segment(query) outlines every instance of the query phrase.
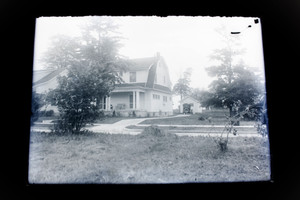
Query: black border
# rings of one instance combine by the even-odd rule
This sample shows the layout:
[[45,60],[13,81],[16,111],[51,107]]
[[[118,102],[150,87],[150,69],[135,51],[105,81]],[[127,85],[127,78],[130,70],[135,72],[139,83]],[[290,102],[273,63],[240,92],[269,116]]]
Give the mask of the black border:
[[[196,198],[206,194],[212,197],[263,198],[282,197],[286,199],[299,197],[299,166],[297,156],[299,144],[296,127],[299,123],[297,117],[292,117],[293,112],[297,114],[297,92],[298,76],[297,72],[299,64],[299,28],[298,24],[300,20],[299,10],[300,6],[297,1],[249,1],[217,2],[213,1],[205,2],[186,2],[175,1],[163,3],[159,1],[135,2],[125,1],[107,2],[99,1],[95,3],[83,2],[66,2],[44,1],[31,2],[25,1],[7,1],[1,3],[1,22],[4,46],[5,51],[3,68],[6,68],[2,75],[3,79],[8,78],[3,85],[5,95],[5,115],[8,120],[5,131],[10,136],[9,140],[3,140],[6,149],[5,154],[9,152],[6,166],[10,169],[7,173],[8,180],[4,183],[9,187],[6,191],[13,195],[26,194],[37,195],[41,190],[53,195],[57,191],[72,196],[94,194],[94,192],[120,195],[124,194],[135,195],[134,191],[143,192],[143,197],[150,197],[158,191],[174,197],[181,193],[185,198],[189,196]],[[209,16],[231,16],[260,17],[262,26],[267,86],[267,104],[268,108],[271,152],[272,181],[266,182],[189,184],[153,185],[29,185],[27,181],[30,115],[31,90],[34,38],[35,18],[41,16],[84,16],[86,15],[151,15],[166,16],[170,15]]]

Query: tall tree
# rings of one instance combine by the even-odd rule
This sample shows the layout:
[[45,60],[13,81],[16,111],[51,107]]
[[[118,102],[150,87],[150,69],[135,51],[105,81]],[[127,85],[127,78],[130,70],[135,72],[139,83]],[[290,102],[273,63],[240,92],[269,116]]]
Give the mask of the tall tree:
[[65,35],[56,35],[51,38],[51,44],[50,46],[44,54],[42,59],[40,60],[46,69],[53,69],[66,68],[72,65],[76,59],[79,59],[80,47],[79,43],[77,42],[80,41],[76,38]]
[[66,76],[62,76],[58,78],[58,87],[48,93],[48,99],[52,104],[57,106],[60,112],[60,118],[58,126],[60,130],[74,133],[78,133],[86,124],[93,121],[99,116],[100,104],[102,97],[108,96],[114,88],[115,84],[121,82],[122,80],[118,72],[125,70],[125,66],[122,64],[121,59],[118,55],[118,42],[117,38],[109,34],[112,22],[104,18],[93,17],[89,19],[88,24],[82,27],[83,31],[82,36],[78,38],[78,53],[74,59],[70,59],[70,65]]
[[192,71],[192,70],[193,69],[189,68],[183,73],[183,77],[179,78],[177,82],[174,86],[173,88],[173,92],[178,95],[180,95],[180,98],[182,101],[183,97],[183,96],[188,95],[190,92],[190,79]]
[[248,68],[246,66],[242,61],[236,62],[235,58],[240,55],[245,51],[240,49],[239,49],[236,40],[238,41],[238,39],[233,40],[230,36],[225,34],[219,28],[219,34],[223,37],[225,42],[225,46],[220,49],[216,49],[211,56],[211,60],[217,61],[217,64],[206,68],[208,75],[217,78],[209,85],[210,94],[207,96],[211,96],[206,101],[208,104],[219,107],[224,106],[228,108],[231,116],[233,115],[235,106],[244,106],[253,104],[256,98],[262,93],[264,88],[261,79],[258,78],[255,73]]

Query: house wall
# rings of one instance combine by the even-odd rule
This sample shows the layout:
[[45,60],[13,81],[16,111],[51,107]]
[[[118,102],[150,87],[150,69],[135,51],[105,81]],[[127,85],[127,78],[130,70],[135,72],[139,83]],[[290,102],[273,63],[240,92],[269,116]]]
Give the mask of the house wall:
[[139,95],[140,95],[139,99],[140,97],[140,110],[146,110],[145,107],[145,93],[144,92],[140,92]]
[[[145,71],[136,71],[136,80],[137,84],[139,82],[147,82],[148,75],[148,71],[144,70]],[[125,83],[130,83],[130,72],[124,72],[122,76],[122,80],[123,79]]]
[[171,88],[171,82],[170,80],[168,68],[165,66],[163,62],[159,62],[156,73],[156,84],[162,85],[167,87]]
[[[171,95],[162,92],[156,91],[149,91],[147,97],[148,95],[148,101],[150,101],[149,106],[150,107],[148,110],[149,112],[159,114],[161,111],[162,113],[162,115],[169,115],[173,114],[172,103],[173,105],[172,100],[170,100]],[[160,97],[159,99],[155,99],[153,98],[153,94],[161,96]],[[167,101],[165,103],[163,100],[163,96],[165,96],[167,97]]]

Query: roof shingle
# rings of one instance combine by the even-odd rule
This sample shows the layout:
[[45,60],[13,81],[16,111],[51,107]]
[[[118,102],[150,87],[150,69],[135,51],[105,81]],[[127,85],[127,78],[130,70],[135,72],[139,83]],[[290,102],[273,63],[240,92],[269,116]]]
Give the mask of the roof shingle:
[[37,85],[48,81],[54,78],[60,74],[61,72],[65,70],[65,68],[60,68],[52,72],[40,79],[33,83],[33,85]]
[[129,71],[133,71],[148,70],[151,65],[157,61],[157,57],[146,57],[148,58],[143,58],[131,59],[129,60],[129,64],[128,69]]

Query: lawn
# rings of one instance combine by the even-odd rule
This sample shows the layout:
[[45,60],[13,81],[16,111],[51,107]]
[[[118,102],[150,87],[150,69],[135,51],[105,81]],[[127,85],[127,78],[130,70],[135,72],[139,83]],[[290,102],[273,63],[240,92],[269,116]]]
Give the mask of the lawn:
[[200,137],[177,136],[173,134],[156,135],[144,133],[137,135],[120,135],[87,133],[86,135],[70,135],[60,136],[49,133],[32,132],[30,139],[29,172],[29,182],[32,183],[171,183],[194,182],[250,181],[265,180],[269,180],[270,176],[270,171],[268,142],[267,138],[247,138],[239,137],[230,139],[228,145],[228,151],[224,153],[220,152],[211,138],[198,136]]
[[[166,126],[160,126],[158,125],[160,129],[164,130],[165,132],[172,133],[180,133],[184,132],[191,133],[221,133],[224,131],[224,127],[179,127],[174,125]],[[248,127],[243,127],[237,126],[233,129],[236,129],[238,134],[246,134],[244,133],[251,134],[257,134],[257,131],[255,127],[250,128]],[[138,129],[142,130],[148,125],[142,125],[144,126],[139,125],[139,126],[134,125],[130,125],[125,128],[137,130]],[[225,133],[227,133],[226,130]]]
[[[150,119],[144,121],[139,124],[146,124],[167,125],[225,125],[227,121],[226,116],[226,115],[230,115],[229,114],[228,110],[224,110],[219,109],[221,110],[213,110],[203,111],[203,113],[196,114],[188,116],[170,118]],[[242,120],[244,121],[240,121],[240,125],[243,126],[250,125],[254,125],[255,121],[246,121]],[[204,117],[202,118],[206,120],[199,120],[199,117]]]

